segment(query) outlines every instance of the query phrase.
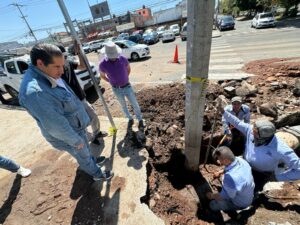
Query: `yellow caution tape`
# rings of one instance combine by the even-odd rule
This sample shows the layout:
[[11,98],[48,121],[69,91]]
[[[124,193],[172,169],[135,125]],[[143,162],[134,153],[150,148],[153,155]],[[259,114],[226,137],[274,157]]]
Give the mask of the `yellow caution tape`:
[[206,78],[202,78],[196,77],[186,76],[186,80],[191,81],[189,82],[198,83],[196,82],[201,83],[207,82],[208,79]]
[[187,80],[192,83],[200,83],[200,87],[202,88],[200,95],[200,97],[205,97],[205,91],[208,85],[208,80],[207,78],[203,78],[197,77],[186,76],[186,80]]
[[113,135],[117,133],[117,128],[114,127],[110,127],[109,130],[109,135]]

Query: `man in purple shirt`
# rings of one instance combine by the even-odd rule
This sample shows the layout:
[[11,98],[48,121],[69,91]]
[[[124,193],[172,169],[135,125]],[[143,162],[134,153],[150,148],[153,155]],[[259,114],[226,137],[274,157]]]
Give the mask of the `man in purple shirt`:
[[101,53],[105,55],[105,58],[100,62],[99,69],[101,78],[106,81],[110,83],[112,87],[112,89],[120,104],[124,113],[129,120],[129,125],[132,126],[133,124],[133,119],[128,109],[126,104],[125,97],[128,99],[132,106],[137,119],[139,122],[138,127],[140,129],[144,127],[143,120],[140,108],[135,96],[134,91],[131,86],[129,82],[129,76],[131,69],[128,61],[126,57],[120,55],[121,50],[115,43],[111,42],[107,42],[105,46],[101,49]]

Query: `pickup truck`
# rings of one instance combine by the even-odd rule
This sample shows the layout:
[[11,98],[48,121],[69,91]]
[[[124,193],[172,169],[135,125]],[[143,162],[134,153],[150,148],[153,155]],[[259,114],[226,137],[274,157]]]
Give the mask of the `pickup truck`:
[[[30,64],[30,59],[29,55],[23,55],[25,56],[11,58],[4,61],[3,64],[3,69],[2,74],[0,71],[0,91],[9,93],[10,95],[14,98],[18,97],[18,92],[25,72],[28,68],[29,62]],[[86,70],[76,70],[76,75],[79,82],[81,86],[85,91],[91,87],[93,86],[93,84],[90,76],[88,71]],[[94,65],[90,63],[92,70],[93,71],[98,84],[100,83],[100,77]]]

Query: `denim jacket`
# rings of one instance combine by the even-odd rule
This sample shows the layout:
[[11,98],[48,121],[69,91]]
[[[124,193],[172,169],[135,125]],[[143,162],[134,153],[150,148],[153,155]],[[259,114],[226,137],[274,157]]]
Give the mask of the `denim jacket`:
[[80,134],[84,132],[90,121],[87,113],[81,102],[68,85],[66,84],[68,91],[62,87],[57,86],[55,82],[35,66],[31,64],[25,74],[20,88],[19,97],[19,102],[37,122],[37,123],[40,128],[43,135],[49,143],[56,147],[60,142],[75,147],[84,142],[84,141]]

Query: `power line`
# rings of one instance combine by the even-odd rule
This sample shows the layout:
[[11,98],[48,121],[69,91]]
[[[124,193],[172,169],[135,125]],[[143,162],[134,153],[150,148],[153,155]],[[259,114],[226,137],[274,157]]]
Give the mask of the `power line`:
[[32,30],[26,19],[26,18],[23,14],[23,13],[20,8],[21,7],[24,5],[20,5],[16,3],[12,3],[14,4],[9,4],[15,6],[16,6],[19,11],[21,15],[21,17],[25,22],[30,32],[29,32],[34,38],[37,43],[37,39]]

